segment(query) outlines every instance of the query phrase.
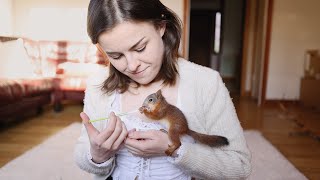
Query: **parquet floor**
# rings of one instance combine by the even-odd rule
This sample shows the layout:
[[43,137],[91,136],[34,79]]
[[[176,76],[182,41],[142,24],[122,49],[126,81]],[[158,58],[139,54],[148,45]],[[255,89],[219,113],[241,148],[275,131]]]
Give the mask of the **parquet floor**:
[[[298,106],[286,106],[284,111],[279,105],[261,107],[257,107],[254,100],[235,98],[233,100],[236,107],[239,118],[244,129],[259,129],[267,139],[292,163],[303,173],[310,179],[320,179],[320,141],[311,136],[310,134],[304,133],[304,129],[295,123],[296,119],[302,120],[307,123],[311,123],[313,130],[320,131],[320,112],[307,110]],[[24,120],[24,121],[13,126],[0,131],[0,167],[21,154],[40,143],[63,128],[74,122],[81,122],[79,114],[82,110],[82,105],[76,104],[65,104],[63,112],[59,113],[55,113],[50,106],[45,109],[42,115]]]
[[8,162],[26,151],[39,144],[49,137],[70,124],[74,122],[81,122],[79,114],[82,110],[82,106],[77,104],[69,104],[65,105],[63,113],[55,113],[51,106],[46,107],[42,115],[30,118],[25,119],[22,123],[18,123],[6,129],[2,129],[0,133],[0,167],[1,167]]
[[295,121],[297,120],[309,123],[312,123],[312,130],[319,133],[320,127],[320,111],[311,110],[300,106],[298,104],[294,105],[285,105],[285,112],[281,106],[282,105],[276,104],[257,108],[255,100],[241,99],[238,98],[233,100],[236,107],[239,119],[244,129],[257,129],[261,131],[266,138],[298,169],[308,178],[316,180],[320,179],[320,139],[311,134],[307,133],[304,128],[299,126]]

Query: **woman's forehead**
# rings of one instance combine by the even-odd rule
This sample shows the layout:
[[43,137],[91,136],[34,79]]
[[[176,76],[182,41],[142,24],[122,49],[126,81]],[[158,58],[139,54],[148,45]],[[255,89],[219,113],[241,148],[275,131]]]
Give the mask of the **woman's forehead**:
[[106,52],[107,50],[111,51],[114,51],[118,49],[127,49],[131,47],[144,38],[144,39],[148,39],[148,38],[153,36],[156,34],[156,30],[152,24],[151,23],[137,22],[139,23],[131,22],[124,22],[119,24],[113,28],[100,34],[99,39],[99,43],[103,48]]

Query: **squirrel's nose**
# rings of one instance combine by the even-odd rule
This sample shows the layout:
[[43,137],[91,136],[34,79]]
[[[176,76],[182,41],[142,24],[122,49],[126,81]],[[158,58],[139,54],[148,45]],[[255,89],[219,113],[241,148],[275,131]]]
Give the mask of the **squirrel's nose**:
[[145,108],[145,106],[141,106],[139,109],[140,113],[144,113],[143,112]]

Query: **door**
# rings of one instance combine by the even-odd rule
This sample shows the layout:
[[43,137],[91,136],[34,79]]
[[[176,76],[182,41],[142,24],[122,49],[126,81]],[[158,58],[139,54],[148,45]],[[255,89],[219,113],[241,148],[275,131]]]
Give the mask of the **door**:
[[191,10],[190,25],[190,33],[189,56],[189,60],[198,64],[209,67],[211,66],[211,55],[213,50],[214,40],[215,18],[215,11],[209,10]]

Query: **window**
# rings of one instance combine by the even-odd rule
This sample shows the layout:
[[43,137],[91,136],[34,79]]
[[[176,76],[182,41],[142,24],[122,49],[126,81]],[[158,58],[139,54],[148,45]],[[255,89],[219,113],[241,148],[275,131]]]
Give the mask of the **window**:
[[220,48],[221,32],[221,14],[220,12],[216,12],[215,17],[215,28],[214,43],[214,53],[218,54],[220,52]]

